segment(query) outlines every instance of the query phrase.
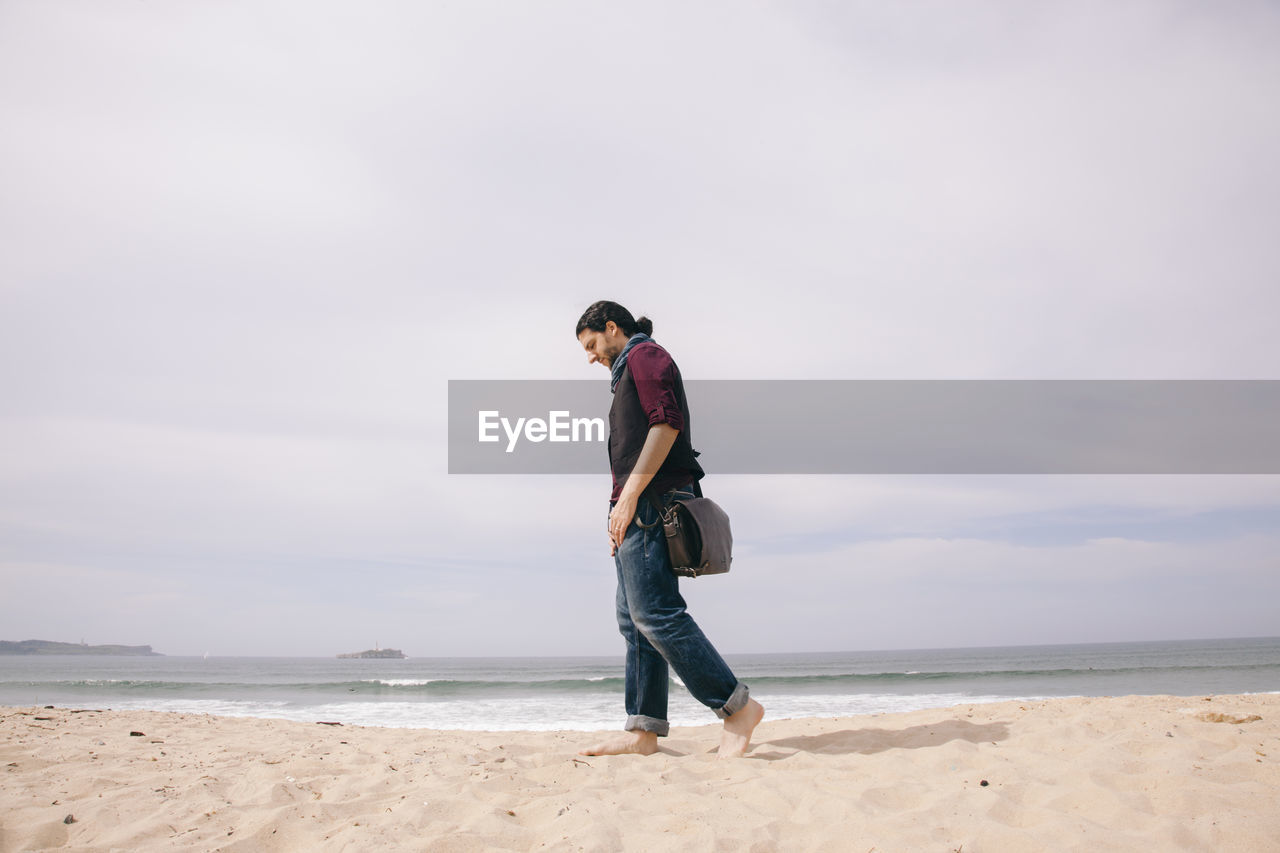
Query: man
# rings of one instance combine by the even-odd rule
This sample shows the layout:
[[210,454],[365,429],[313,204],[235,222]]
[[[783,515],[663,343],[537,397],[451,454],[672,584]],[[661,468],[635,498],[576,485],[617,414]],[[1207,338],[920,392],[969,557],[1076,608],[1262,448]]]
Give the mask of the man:
[[601,300],[586,309],[575,331],[590,361],[610,369],[614,398],[610,413],[609,454],[614,483],[609,518],[610,555],[614,557],[618,576],[617,619],[626,644],[625,700],[628,716],[624,734],[580,752],[585,755],[651,754],[657,751],[657,738],[668,734],[667,708],[668,668],[673,668],[692,695],[725,721],[718,755],[723,758],[745,755],[753,732],[764,713],[687,612],[670,560],[658,510],[645,495],[647,489],[667,507],[676,496],[693,496],[692,485],[704,475],[689,440],[689,413],[680,374],[669,354],[650,337],[653,323],[643,316],[638,322],[621,304]]

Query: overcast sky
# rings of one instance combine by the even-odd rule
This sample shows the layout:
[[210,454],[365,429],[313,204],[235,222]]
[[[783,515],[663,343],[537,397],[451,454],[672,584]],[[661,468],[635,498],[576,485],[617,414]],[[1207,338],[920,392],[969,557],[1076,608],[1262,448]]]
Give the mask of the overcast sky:
[[[414,655],[620,654],[605,526],[610,480],[603,452],[599,476],[450,476],[445,472],[448,379],[596,379],[608,407],[607,372],[588,363],[571,329],[591,301],[611,298],[648,317],[687,378],[1280,379],[1280,8],[1273,3],[601,3],[0,2],[0,638],[151,644],[162,653],[329,655],[383,644]],[[684,583],[693,614],[724,652],[849,650],[1280,634],[1280,477],[990,477],[718,476],[710,463],[705,489],[731,512],[737,544],[732,575]]]

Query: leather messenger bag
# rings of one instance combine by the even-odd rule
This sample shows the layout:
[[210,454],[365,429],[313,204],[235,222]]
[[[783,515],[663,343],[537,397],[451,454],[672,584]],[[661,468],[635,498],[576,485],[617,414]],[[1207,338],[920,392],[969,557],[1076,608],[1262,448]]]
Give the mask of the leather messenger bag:
[[732,558],[732,537],[728,514],[711,499],[701,496],[700,486],[694,482],[695,497],[674,499],[669,508],[664,508],[650,489],[646,494],[657,510],[662,521],[673,573],[685,577],[697,577],[709,574],[721,574],[729,571]]

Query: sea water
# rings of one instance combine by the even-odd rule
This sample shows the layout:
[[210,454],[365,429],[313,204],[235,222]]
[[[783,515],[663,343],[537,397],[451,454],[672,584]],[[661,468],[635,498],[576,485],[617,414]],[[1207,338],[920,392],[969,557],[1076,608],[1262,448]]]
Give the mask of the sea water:
[[[414,658],[401,660],[370,659],[41,656],[0,656],[0,705],[162,710],[380,726],[475,730],[592,730],[617,728],[625,721],[623,663],[619,657]],[[1175,695],[1280,692],[1280,638],[835,653],[725,655],[735,673],[767,707],[770,718],[825,717],[895,712],[1010,699],[1029,700],[1061,696]],[[670,719],[674,725],[702,725],[718,721],[673,678],[670,693]]]

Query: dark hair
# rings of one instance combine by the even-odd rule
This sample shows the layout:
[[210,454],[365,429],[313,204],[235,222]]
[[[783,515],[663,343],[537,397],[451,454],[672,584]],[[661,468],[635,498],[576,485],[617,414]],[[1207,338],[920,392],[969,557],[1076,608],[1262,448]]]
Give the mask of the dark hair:
[[615,302],[601,300],[588,307],[579,320],[576,327],[575,336],[579,336],[584,329],[600,332],[605,331],[607,322],[613,321],[626,336],[630,337],[638,332],[652,334],[653,324],[649,318],[641,316],[637,321],[626,308]]

